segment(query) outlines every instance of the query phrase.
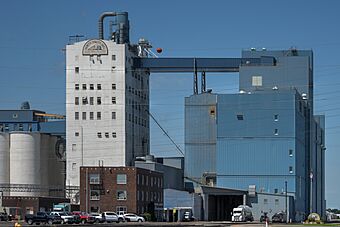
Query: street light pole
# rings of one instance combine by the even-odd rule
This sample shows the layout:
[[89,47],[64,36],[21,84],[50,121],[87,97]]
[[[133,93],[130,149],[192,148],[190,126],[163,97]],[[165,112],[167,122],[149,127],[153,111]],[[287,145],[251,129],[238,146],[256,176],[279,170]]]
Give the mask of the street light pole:
[[311,170],[310,175],[310,213],[314,212],[313,211],[313,173]]

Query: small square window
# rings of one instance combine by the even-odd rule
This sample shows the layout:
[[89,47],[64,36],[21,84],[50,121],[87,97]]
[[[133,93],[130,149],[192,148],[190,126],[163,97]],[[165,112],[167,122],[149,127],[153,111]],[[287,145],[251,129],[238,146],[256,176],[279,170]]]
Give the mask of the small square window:
[[75,132],[75,136],[78,137],[79,136],[79,132]]
[[97,120],[101,120],[101,112],[97,112]]
[[109,133],[107,132],[105,132],[105,137],[108,138],[109,138]]
[[112,84],[112,90],[116,90],[116,84]]
[[79,112],[75,112],[75,120],[79,120]]
[[79,97],[75,97],[75,105],[79,105]]
[[127,175],[125,174],[117,174],[117,184],[127,184]]
[[97,84],[97,90],[101,90],[101,84]]
[[293,155],[293,150],[291,149],[289,149],[289,156],[292,157]]
[[18,114],[16,113],[15,112],[12,116],[12,118],[16,119],[17,117],[18,119]]
[[87,89],[87,85],[86,84],[82,84],[82,90],[86,90]]
[[262,76],[252,76],[252,86],[262,86]]
[[278,129],[274,129],[274,135],[278,135],[279,134]]
[[97,135],[98,138],[102,138],[102,136],[101,132],[98,132]]
[[79,84],[75,84],[75,90],[79,90]]
[[117,193],[117,200],[126,200],[127,199],[127,195],[126,190],[118,190]]
[[112,132],[112,137],[115,138],[117,137],[116,132]]
[[94,84],[90,84],[90,90],[94,90]]
[[112,97],[112,104],[116,104],[116,97]]
[[96,173],[92,173],[94,174],[89,174],[89,178],[90,184],[99,184],[100,182],[100,175]]
[[100,200],[100,190],[90,190],[90,200]]
[[75,73],[78,74],[79,74],[80,69],[78,68],[80,67],[75,67]]
[[293,174],[293,167],[291,166],[289,166],[289,173],[292,174]]
[[237,119],[240,120],[244,120],[244,118],[243,114],[237,114]]
[[88,104],[88,101],[87,97],[82,97],[82,104],[84,105]]

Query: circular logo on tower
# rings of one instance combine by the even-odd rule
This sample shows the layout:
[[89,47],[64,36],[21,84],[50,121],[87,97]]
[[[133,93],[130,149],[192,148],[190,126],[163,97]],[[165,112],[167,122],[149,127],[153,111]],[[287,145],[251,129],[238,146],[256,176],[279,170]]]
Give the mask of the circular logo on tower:
[[108,49],[105,43],[101,40],[89,40],[84,44],[82,52],[83,55],[108,55]]

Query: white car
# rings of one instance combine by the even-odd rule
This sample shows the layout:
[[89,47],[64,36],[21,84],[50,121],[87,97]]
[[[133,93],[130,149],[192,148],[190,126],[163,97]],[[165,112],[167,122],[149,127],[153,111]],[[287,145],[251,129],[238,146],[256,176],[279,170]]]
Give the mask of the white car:
[[104,220],[102,214],[96,213],[91,213],[89,214],[95,218],[95,222],[98,223],[102,223],[106,220]]
[[135,214],[129,213],[125,214],[124,213],[125,220],[129,222],[145,222],[145,219],[142,217]]
[[107,222],[117,222],[117,223],[121,222],[125,222],[125,219],[123,215],[118,215],[117,213],[108,211],[107,212],[103,212],[102,215],[103,219]]
[[60,224],[73,224],[74,222],[74,217],[71,215],[69,215],[63,212],[54,212],[56,211],[50,213],[51,215],[60,216],[62,220],[62,223]]

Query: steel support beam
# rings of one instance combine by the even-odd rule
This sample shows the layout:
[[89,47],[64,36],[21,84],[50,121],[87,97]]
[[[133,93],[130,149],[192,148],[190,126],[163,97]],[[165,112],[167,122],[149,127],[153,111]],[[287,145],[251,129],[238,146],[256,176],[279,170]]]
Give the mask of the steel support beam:
[[275,66],[276,61],[274,57],[265,57],[258,58],[133,58],[133,64],[134,68],[147,69],[151,72],[165,73],[172,72],[195,72],[195,70],[198,72],[238,72],[240,66],[257,66],[261,65],[266,66]]

